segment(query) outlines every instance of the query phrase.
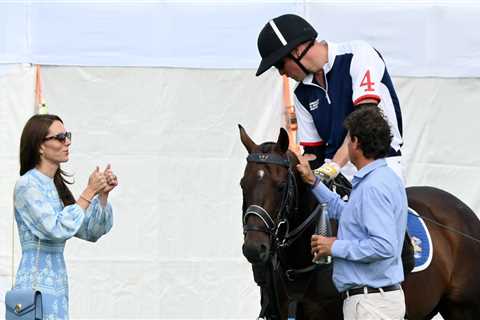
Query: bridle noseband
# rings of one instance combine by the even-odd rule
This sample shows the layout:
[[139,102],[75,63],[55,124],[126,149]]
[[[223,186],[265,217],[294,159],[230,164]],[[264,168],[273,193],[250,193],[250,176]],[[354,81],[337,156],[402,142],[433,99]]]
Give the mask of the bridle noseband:
[[[289,227],[287,217],[298,211],[298,190],[295,175],[291,167],[291,162],[287,154],[286,158],[280,155],[272,153],[251,153],[247,158],[247,162],[252,163],[258,163],[282,166],[288,169],[288,173],[287,184],[283,192],[281,204],[277,215],[278,219],[278,223],[275,222],[271,215],[266,209],[259,205],[252,205],[248,206],[243,215],[243,230],[245,235],[249,231],[257,231],[267,233],[272,241],[276,242],[280,245],[284,242],[285,236],[288,232]],[[248,225],[247,220],[250,215],[254,215],[260,218],[263,223],[263,226],[253,225]]]

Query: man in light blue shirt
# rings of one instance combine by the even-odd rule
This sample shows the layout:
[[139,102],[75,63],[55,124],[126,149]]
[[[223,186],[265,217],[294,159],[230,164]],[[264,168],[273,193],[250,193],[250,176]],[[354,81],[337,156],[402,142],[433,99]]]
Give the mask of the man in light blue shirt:
[[330,255],[334,258],[333,280],[337,288],[345,297],[343,310],[345,319],[403,319],[405,312],[404,294],[399,284],[404,280],[401,254],[407,222],[407,201],[405,188],[401,180],[387,164],[384,158],[388,151],[391,139],[390,127],[378,108],[364,107],[351,113],[344,123],[348,131],[347,137],[350,160],[358,169],[352,181],[353,188],[348,202],[344,202],[336,193],[330,191],[313,173],[308,164],[309,156],[300,157],[300,163],[297,168],[306,182],[312,185],[312,191],[319,201],[328,205],[329,217],[339,220],[337,237],[312,236],[311,247],[315,258]]

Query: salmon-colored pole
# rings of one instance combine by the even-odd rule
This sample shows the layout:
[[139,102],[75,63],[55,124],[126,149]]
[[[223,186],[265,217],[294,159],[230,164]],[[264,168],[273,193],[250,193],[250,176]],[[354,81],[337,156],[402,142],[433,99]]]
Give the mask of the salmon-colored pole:
[[289,149],[296,153],[300,153],[300,146],[296,142],[296,137],[297,125],[295,111],[291,95],[289,79],[284,75],[282,76],[283,86],[283,103],[285,107],[285,114],[286,126],[289,136],[290,145],[289,143]]
[[36,113],[41,114],[48,114],[48,108],[44,100],[43,95],[42,88],[41,73],[41,69],[40,65],[36,65],[35,67],[36,71],[35,84],[35,109]]

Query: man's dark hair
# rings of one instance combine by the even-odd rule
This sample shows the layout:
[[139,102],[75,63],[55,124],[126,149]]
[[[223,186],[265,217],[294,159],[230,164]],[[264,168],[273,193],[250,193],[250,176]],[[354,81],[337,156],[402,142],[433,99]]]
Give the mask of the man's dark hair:
[[353,112],[345,119],[344,124],[345,128],[349,131],[350,138],[356,137],[365,157],[371,159],[377,159],[385,157],[389,151],[392,138],[390,126],[384,116],[382,111],[376,106],[363,106]]

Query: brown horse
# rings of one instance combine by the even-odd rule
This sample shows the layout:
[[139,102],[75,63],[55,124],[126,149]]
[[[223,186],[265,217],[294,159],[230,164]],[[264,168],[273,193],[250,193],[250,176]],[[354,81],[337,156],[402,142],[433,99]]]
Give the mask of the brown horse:
[[[241,185],[243,192],[244,254],[253,267],[255,280],[262,288],[262,316],[271,319],[286,319],[288,314],[288,303],[294,299],[297,303],[296,319],[343,319],[341,299],[333,284],[331,266],[319,266],[311,264],[310,238],[314,230],[313,222],[317,216],[314,210],[318,204],[307,187],[301,180],[295,169],[298,159],[288,148],[289,143],[288,134],[282,128],[276,143],[268,142],[257,146],[240,125],[240,137],[249,154]],[[433,258],[429,267],[423,271],[407,274],[403,286],[405,293],[408,319],[430,319],[439,312],[445,320],[480,319],[480,278],[475,276],[480,267],[480,222],[472,210],[450,193],[431,187],[407,187],[408,205],[423,217],[431,236],[433,245]]]

